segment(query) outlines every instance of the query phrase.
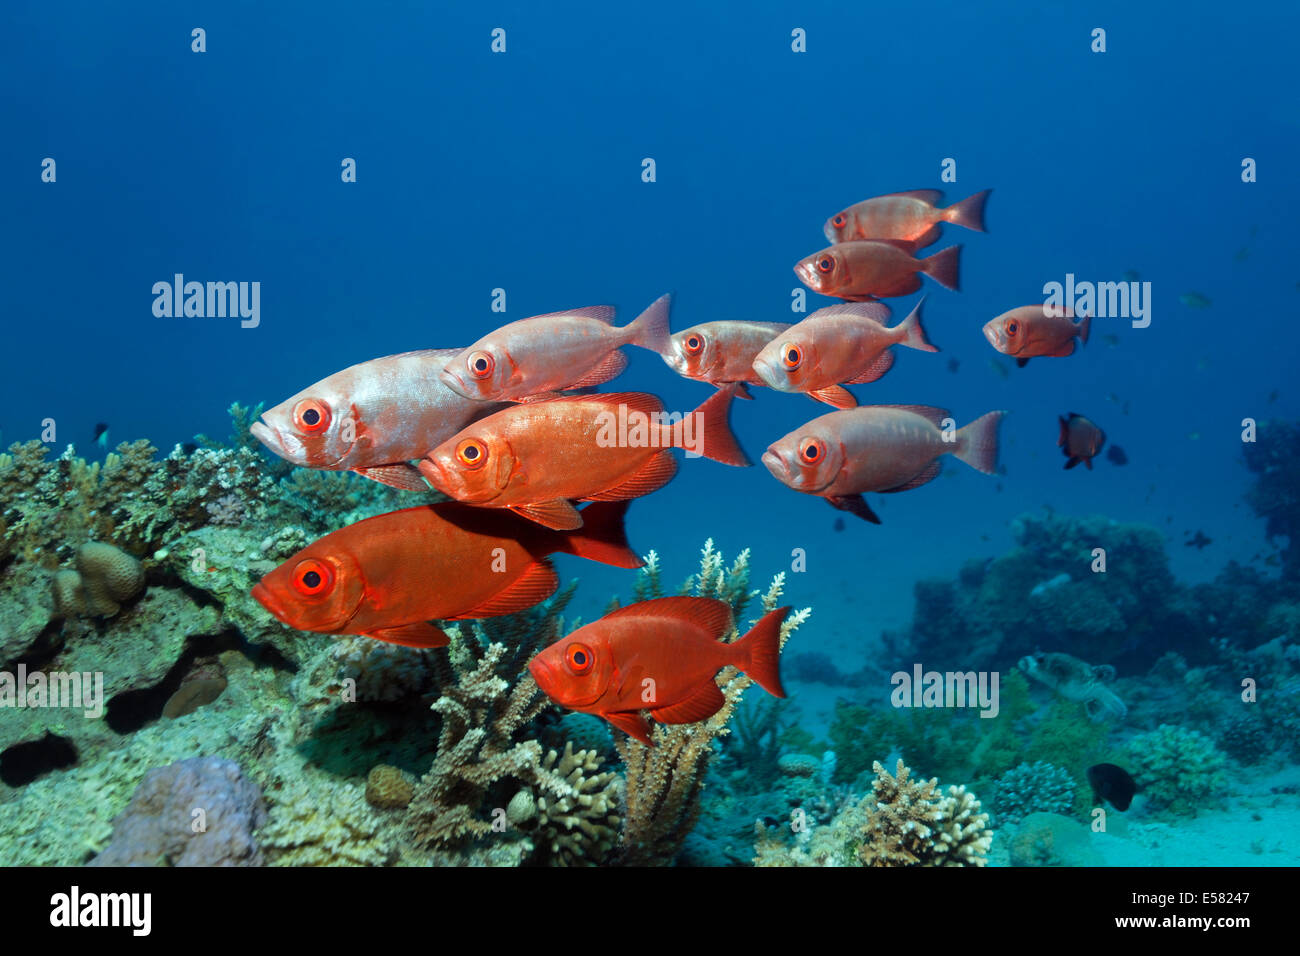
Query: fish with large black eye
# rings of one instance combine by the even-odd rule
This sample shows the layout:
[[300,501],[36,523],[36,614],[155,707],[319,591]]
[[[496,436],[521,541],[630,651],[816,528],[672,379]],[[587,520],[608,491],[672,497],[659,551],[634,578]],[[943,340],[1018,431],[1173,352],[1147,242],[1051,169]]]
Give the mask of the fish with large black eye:
[[[763,381],[753,368],[754,359],[763,348],[788,328],[790,324],[739,320],[720,320],[701,324],[671,335],[660,357],[683,377],[710,383],[720,388],[734,382],[750,385],[763,385]],[[742,390],[738,397],[749,398],[748,393]]]

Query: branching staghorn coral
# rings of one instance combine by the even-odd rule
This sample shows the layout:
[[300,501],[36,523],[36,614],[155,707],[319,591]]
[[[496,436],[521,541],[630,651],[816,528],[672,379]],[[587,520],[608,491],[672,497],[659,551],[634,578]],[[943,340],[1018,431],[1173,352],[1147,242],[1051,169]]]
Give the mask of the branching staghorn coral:
[[561,866],[600,864],[617,842],[621,820],[619,809],[622,799],[622,781],[615,772],[599,772],[603,757],[596,751],[580,750],[575,753],[571,742],[567,742],[562,756],[554,750],[549,751],[543,762],[543,770],[557,774],[567,785],[567,792],[535,795],[528,789],[522,790],[512,799],[507,810],[508,822],[534,834],[539,856],[542,861]]
[[[618,860],[624,865],[666,865],[672,862],[698,819],[706,771],[716,751],[714,741],[729,732],[728,724],[739,700],[753,680],[731,666],[721,670],[718,679],[725,703],[716,714],[696,724],[656,725],[653,736],[655,747],[647,747],[623,735],[616,735],[616,745],[626,768],[626,813]],[[748,550],[738,555],[729,572],[724,570],[722,557],[709,539],[703,547],[700,572],[688,578],[678,593],[685,595],[720,598],[731,604],[737,624],[748,601],[760,592],[749,590]],[[784,572],[778,573],[761,599],[764,613],[776,608],[784,587]],[[783,649],[790,635],[810,616],[810,607],[790,614],[781,626],[780,645]],[[638,594],[655,592],[659,573],[657,560],[652,573],[643,568]],[[739,629],[735,625],[723,640],[729,643],[738,639]]]
[[980,802],[962,786],[949,786],[947,797],[939,794],[937,778],[919,782],[911,780],[909,770],[900,759],[896,767],[896,776],[891,775],[877,762],[872,765],[876,775],[872,793],[862,801],[866,817],[861,833],[862,842],[856,854],[864,866],[984,866],[992,839],[992,831],[987,827],[988,815],[980,812]]

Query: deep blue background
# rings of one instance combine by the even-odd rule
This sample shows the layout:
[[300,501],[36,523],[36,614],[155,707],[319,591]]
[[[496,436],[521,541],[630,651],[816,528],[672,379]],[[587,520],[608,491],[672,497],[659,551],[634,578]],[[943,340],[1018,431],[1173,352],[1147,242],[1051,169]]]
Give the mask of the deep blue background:
[[[684,4],[301,4],[289,11],[258,3],[6,3],[0,14],[0,306],[7,353],[0,416],[4,444],[37,435],[42,417],[57,419],[60,441],[88,451],[94,422],[109,421],[115,441],[145,436],[164,449],[200,431],[224,435],[229,402],[273,402],[350,363],[410,348],[460,346],[507,319],[603,302],[619,305],[621,325],[665,290],[677,291],[674,329],[715,317],[789,320],[794,261],[822,247],[821,223],[843,206],[881,192],[943,186],[949,202],[991,186],[987,236],[949,226],[939,246],[964,243],[961,293],[928,284],[927,325],[941,356],[905,351],[882,383],[856,389],[861,401],[942,404],[962,423],[992,408],[1007,408],[1003,486],[954,462],[934,485],[874,503],[886,524],[833,533],[830,507],[780,487],[761,466],[742,471],[690,460],[671,487],[633,506],[633,543],[664,552],[674,581],[692,569],[690,553],[710,534],[730,552],[749,544],[764,575],[786,564],[792,547],[809,549],[810,572],[791,581],[794,602],[818,603],[824,626],[873,634],[910,606],[910,582],[1005,546],[1007,518],[1043,506],[1154,523],[1167,533],[1179,573],[1198,578],[1262,551],[1261,527],[1241,501],[1240,419],[1300,412],[1293,381],[1300,274],[1294,226],[1300,121],[1294,78],[1297,6],[1262,2],[1235,16],[1210,3],[1091,4],[1088,12],[1041,10],[1038,5],[749,3],[725,13]],[[1099,319],[1083,353],[998,377],[979,327],[996,313],[1040,300],[1044,281],[1117,279],[1129,268],[1154,284],[1154,321],[1146,331]],[[197,280],[261,281],[262,327],[244,331],[234,319],[155,319],[150,286],[178,272]],[[829,408],[764,391],[736,409],[736,426],[755,461],[767,443]],[[1132,463],[1062,472],[1054,418],[1069,410],[1093,416]],[[679,379],[653,355],[637,350],[618,387],[654,390],[673,408],[693,408],[710,390]],[[571,561],[565,567],[599,582],[583,591],[591,610],[628,576]],[[1181,546],[1184,534],[1201,527],[1216,543],[1202,552]],[[942,158],[958,159],[957,184],[938,182]],[[1259,161],[1259,183],[1239,181],[1244,156]],[[359,182],[340,182],[342,157],[358,160]],[[508,53],[490,53],[490,30],[507,29]],[[1192,289],[1214,301],[1202,311],[1178,303]],[[1090,53],[1090,30],[1107,29],[1108,52]],[[40,161],[57,159],[58,184],[40,182]],[[207,53],[190,52],[192,27],[207,29]],[[792,28],[807,30],[808,53],[790,52]],[[507,289],[508,313],[489,311],[494,287]],[[657,160],[658,182],[640,182],[642,158]]]

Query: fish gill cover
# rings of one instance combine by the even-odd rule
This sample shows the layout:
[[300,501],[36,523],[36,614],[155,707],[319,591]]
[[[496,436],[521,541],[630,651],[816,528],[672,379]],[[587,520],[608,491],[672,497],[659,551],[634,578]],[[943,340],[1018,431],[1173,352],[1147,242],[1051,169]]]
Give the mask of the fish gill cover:
[[[1248,18],[1205,18],[1206,5],[1101,11],[1088,23],[1035,8],[1008,18],[943,1],[927,13],[973,52],[917,71],[911,11],[824,4],[569,10],[469,8],[205,10],[185,22],[159,2],[110,16],[94,5],[5,7],[0,79],[14,93],[5,123],[6,401],[0,416],[0,860],[7,865],[997,866],[1292,864],[1300,851],[1300,408],[1292,387],[1297,242],[1276,211],[1297,207],[1287,41],[1300,15],[1281,6]],[[1213,49],[1226,68],[1208,72],[1187,49]]]

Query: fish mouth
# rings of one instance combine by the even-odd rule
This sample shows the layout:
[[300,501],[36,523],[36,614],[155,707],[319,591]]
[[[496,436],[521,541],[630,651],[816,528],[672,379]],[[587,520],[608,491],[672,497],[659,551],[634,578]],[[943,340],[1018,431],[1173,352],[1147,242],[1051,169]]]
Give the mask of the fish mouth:
[[280,434],[263,420],[260,419],[249,426],[250,434],[257,439],[270,450],[279,455],[283,454],[285,443]]
[[251,588],[251,596],[278,620],[288,623],[284,607],[264,582],[260,581]]
[[765,385],[779,391],[791,391],[791,385],[787,377],[781,374],[772,362],[760,359],[753,363],[752,368]]
[[789,485],[791,481],[790,470],[784,459],[770,447],[761,457],[761,461],[767,468],[771,474],[783,483]]
[[821,287],[821,280],[812,262],[804,261],[800,261],[794,268],[797,277],[806,285],[815,291],[820,291]]
[[835,244],[839,242],[839,237],[838,232],[829,219],[824,226],[824,234],[829,243]]
[[469,390],[459,375],[453,371],[450,365],[440,373],[439,377],[443,384],[456,393],[467,399],[479,399],[478,395]]
[[983,332],[986,338],[994,349],[1005,354],[1006,348],[1006,342],[1001,330],[995,327],[990,323],[983,328]]
[[535,658],[528,664],[528,669],[538,686],[549,696],[556,685],[556,674],[553,668],[542,660],[540,656]]
[[451,489],[447,471],[443,465],[435,459],[427,457],[417,462],[417,468],[431,485],[446,494],[456,498]]

